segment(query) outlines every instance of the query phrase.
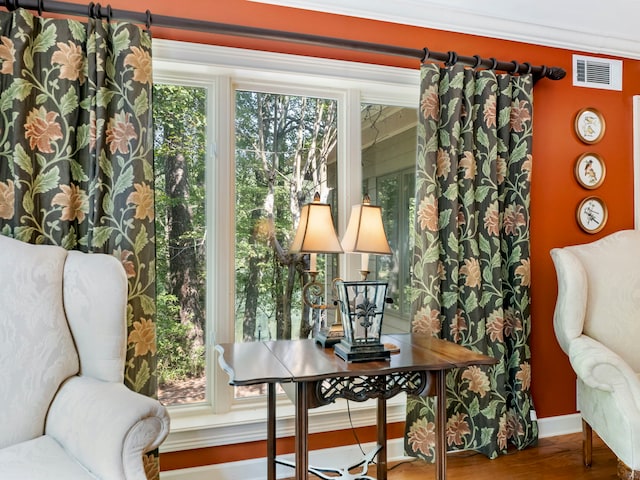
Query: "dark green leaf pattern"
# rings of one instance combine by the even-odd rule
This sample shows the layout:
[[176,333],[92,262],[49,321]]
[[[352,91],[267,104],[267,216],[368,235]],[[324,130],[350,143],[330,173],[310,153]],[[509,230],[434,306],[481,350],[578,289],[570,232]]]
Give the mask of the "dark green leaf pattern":
[[[156,396],[155,351],[155,273],[153,171],[151,100],[151,37],[133,24],[89,20],[87,24],[72,20],[37,18],[24,9],[12,12],[0,12],[0,233],[29,242],[61,245],[68,249],[105,253],[115,256],[124,266],[129,282],[128,326],[129,330],[125,382],[131,389],[150,396]],[[157,459],[153,455],[144,460],[150,478],[158,478]]]
[[[530,393],[530,351],[528,346],[530,329],[529,197],[530,193],[533,88],[531,75],[513,76],[486,70],[476,71],[459,65],[443,68],[433,65],[424,65],[421,72],[420,116],[416,184],[416,243],[413,262],[413,282],[414,292],[412,330],[450,340],[496,358],[499,364],[489,367],[472,367],[450,371],[446,378],[447,410],[446,438],[448,450],[474,449],[492,458],[507,451],[509,443],[523,449],[537,440],[537,423],[530,418],[533,405]],[[435,442],[435,404],[432,398],[412,396],[407,401],[405,448],[409,454],[433,461]]]

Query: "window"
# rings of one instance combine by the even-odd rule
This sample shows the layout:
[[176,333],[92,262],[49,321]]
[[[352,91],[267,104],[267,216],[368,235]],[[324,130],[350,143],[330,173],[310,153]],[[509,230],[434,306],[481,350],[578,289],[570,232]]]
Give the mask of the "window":
[[206,199],[205,176],[206,122],[207,90],[201,87],[156,83],[153,90],[155,192],[156,196],[156,213],[157,345],[159,398],[166,406],[205,401],[206,365],[205,347],[206,329],[206,235],[207,227],[205,217]]
[[317,191],[322,202],[336,206],[336,194],[337,102],[333,99],[245,90],[235,90],[235,183],[236,187],[235,244],[235,307],[236,317],[235,340],[244,341],[307,338],[315,323],[308,318],[314,313],[303,307],[301,296],[301,279],[306,282],[308,259],[300,255],[290,255],[287,251],[295,231],[302,206],[311,201]]
[[375,270],[379,279],[387,281],[389,285],[388,292],[394,303],[386,307],[384,326],[386,330],[408,331],[411,302],[410,292],[411,266],[411,259],[413,244],[413,232],[412,223],[414,210],[417,109],[413,108],[376,104],[363,104],[361,109],[362,123],[362,143],[363,189],[370,197],[373,203],[382,207],[384,226],[393,255],[389,256],[375,256]]
[[[318,313],[305,311],[299,292],[304,280],[305,258],[285,258],[295,228],[299,209],[317,191],[333,208],[339,234],[345,231],[351,205],[360,202],[365,191],[389,213],[385,218],[388,235],[395,253],[392,259],[372,259],[377,275],[392,281],[398,321],[393,328],[408,331],[408,323],[402,318],[407,306],[408,264],[408,222],[413,194],[411,166],[415,160],[415,99],[418,82],[418,71],[156,40],[154,44],[154,104],[158,209],[158,314],[159,372],[162,377],[161,398],[175,385],[174,376],[183,375],[178,393],[172,391],[172,432],[162,451],[264,439],[264,401],[260,390],[234,392],[228,385],[228,377],[217,365],[213,346],[218,343],[300,337],[330,319],[313,317]],[[359,278],[359,259],[354,255],[318,255],[318,268],[329,287],[333,277]],[[344,405],[336,404],[312,413],[324,419],[314,429],[335,429],[344,424]],[[193,261],[191,283],[172,277],[172,261],[177,253],[187,252]],[[365,404],[351,407],[353,425],[371,425],[375,420],[375,408]],[[188,186],[181,190],[171,190],[171,151],[186,169],[179,171]],[[190,227],[170,232],[173,208],[183,208],[192,222]],[[283,397],[283,424],[278,426],[279,434],[293,433],[293,409]],[[404,419],[404,405],[390,403],[389,421]],[[182,302],[192,298],[194,314],[182,312]],[[201,332],[184,326],[182,319],[201,323]],[[182,292],[171,286],[177,284],[195,286]],[[172,237],[181,240],[174,251]],[[170,136],[171,129],[181,132]]]

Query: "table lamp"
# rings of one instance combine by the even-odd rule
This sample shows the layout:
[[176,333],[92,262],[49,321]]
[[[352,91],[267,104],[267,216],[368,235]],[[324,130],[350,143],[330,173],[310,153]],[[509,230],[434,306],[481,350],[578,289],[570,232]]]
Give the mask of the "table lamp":
[[341,243],[345,253],[361,253],[361,281],[337,281],[338,303],[343,321],[344,337],[334,348],[336,355],[347,361],[364,361],[389,359],[390,353],[380,342],[381,331],[385,304],[390,301],[386,295],[388,284],[384,282],[367,280],[369,273],[369,254],[391,255],[391,252],[382,221],[381,207],[371,205],[369,197],[365,195],[362,204],[353,206],[347,228]]
[[[333,302],[318,303],[317,299],[322,298],[324,301],[324,285],[317,281],[317,253],[344,253],[335,230],[330,204],[320,203],[320,195],[316,192],[312,202],[302,207],[300,218],[295,236],[289,249],[289,253],[310,254],[309,274],[310,280],[303,286],[302,297],[304,303],[311,308],[322,310],[335,308]],[[324,346],[332,345],[338,342],[343,335],[342,325],[340,323],[338,314],[336,323],[330,327],[321,329],[316,336],[316,340]]]

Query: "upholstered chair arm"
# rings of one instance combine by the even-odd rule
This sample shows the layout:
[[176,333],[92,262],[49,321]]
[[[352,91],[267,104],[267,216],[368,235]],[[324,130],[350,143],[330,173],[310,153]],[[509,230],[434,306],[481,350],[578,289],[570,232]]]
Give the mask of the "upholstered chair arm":
[[609,392],[615,392],[616,396],[625,402],[627,407],[640,411],[640,382],[638,376],[622,358],[602,344],[583,334],[571,342],[569,354],[570,362],[577,375],[584,383],[593,388]]
[[146,480],[143,460],[143,454],[158,447],[169,432],[169,419],[167,411],[157,400],[135,393],[122,384],[101,381],[88,377],[72,377],[64,383],[54,399],[46,422],[45,433],[56,439],[67,451],[81,462],[85,467],[102,480]]

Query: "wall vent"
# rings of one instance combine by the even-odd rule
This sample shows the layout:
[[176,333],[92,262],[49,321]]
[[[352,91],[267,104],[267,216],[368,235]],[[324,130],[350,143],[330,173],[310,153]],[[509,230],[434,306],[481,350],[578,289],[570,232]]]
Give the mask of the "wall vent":
[[622,90],[622,61],[604,58],[573,55],[573,85],[590,88],[613,90]]

